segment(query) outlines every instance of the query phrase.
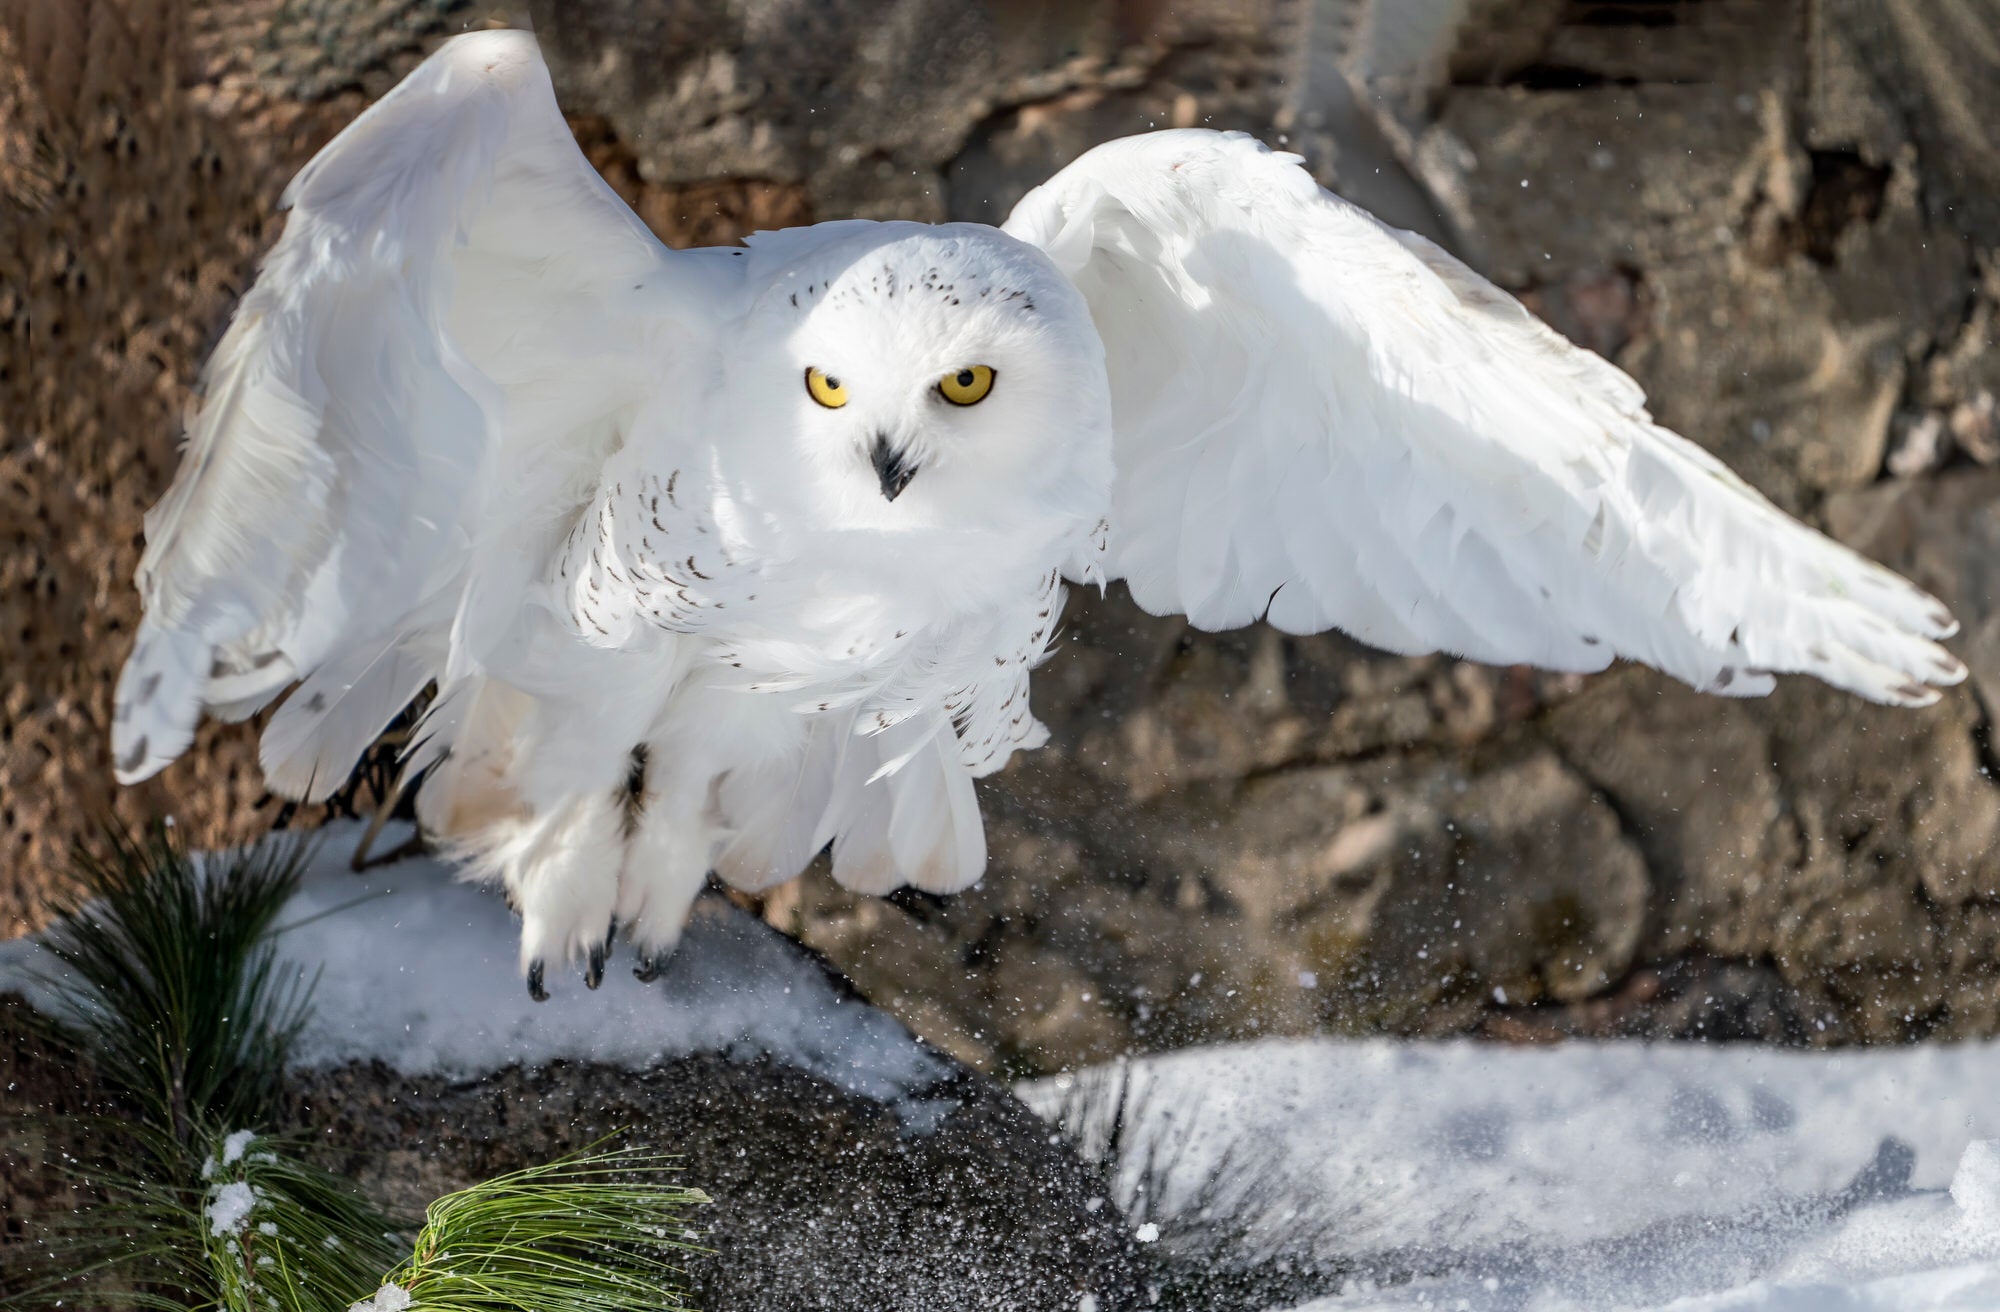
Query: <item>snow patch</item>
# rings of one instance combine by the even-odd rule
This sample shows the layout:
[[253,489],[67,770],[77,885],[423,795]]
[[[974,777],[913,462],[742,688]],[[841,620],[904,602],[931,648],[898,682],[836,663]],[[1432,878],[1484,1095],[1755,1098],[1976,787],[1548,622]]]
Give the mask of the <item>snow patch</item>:
[[[1298,1206],[1297,1231],[1338,1247],[1312,1256],[1354,1263],[1342,1292],[1309,1305],[1311,1312],[1980,1312],[2000,1310],[2000,1044],[1809,1052],[1743,1046],[1619,1043],[1523,1048],[1484,1044],[1276,1040],[1138,1059],[1121,1068],[1135,1113],[1165,1127],[1182,1150],[1154,1211],[1162,1243],[1172,1242],[1171,1213],[1232,1145],[1275,1143],[1283,1170],[1273,1215]],[[1058,1113],[1078,1082],[1117,1077],[1105,1068],[1022,1085],[1022,1096],[1045,1115]]]
[[1980,1140],[1968,1146],[1953,1177],[1949,1190],[1951,1199],[1959,1207],[1963,1223],[1989,1231],[2000,1230],[2000,1145],[1991,1140]]
[[[378,1059],[402,1073],[468,1079],[515,1065],[589,1060],[638,1070],[691,1053],[717,1053],[745,1061],[766,1056],[817,1076],[848,1092],[894,1106],[912,1128],[922,1129],[944,1108],[913,1095],[946,1077],[950,1067],[893,1019],[848,992],[773,930],[719,899],[703,899],[665,973],[649,984],[633,978],[629,951],[616,955],[599,990],[586,990],[578,966],[549,963],[549,1002],[530,1000],[517,965],[518,926],[497,892],[458,883],[453,869],[438,860],[408,860],[358,877],[347,868],[362,825],[347,821],[326,827],[300,890],[279,918],[279,954],[313,989],[314,1015],[295,1052],[298,1064],[314,1068]],[[15,989],[45,1009],[62,1001],[37,971],[61,981],[66,971],[27,939],[0,943],[0,991]],[[390,826],[376,845],[383,851],[407,837],[407,826]]]
[[220,1164],[225,1167],[233,1165],[242,1160],[247,1147],[255,1139],[255,1132],[250,1130],[239,1130],[229,1133],[224,1139],[221,1146]]

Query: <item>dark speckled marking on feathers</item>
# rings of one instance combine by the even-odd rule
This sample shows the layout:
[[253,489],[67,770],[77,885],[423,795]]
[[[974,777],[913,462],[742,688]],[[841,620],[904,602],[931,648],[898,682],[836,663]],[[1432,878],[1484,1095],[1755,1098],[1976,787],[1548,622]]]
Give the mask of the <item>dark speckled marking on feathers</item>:
[[[569,588],[569,604],[576,627],[607,635],[611,615],[634,615],[667,632],[690,633],[703,629],[713,613],[727,610],[734,601],[755,601],[754,591],[739,598],[736,591],[755,576],[724,547],[722,537],[700,508],[680,495],[681,469],[674,469],[663,479],[651,474],[632,490],[617,484],[599,495],[597,539],[586,552],[573,542],[567,554],[582,584]],[[647,533],[627,534],[622,545],[616,528],[622,515],[651,528],[660,540]]]

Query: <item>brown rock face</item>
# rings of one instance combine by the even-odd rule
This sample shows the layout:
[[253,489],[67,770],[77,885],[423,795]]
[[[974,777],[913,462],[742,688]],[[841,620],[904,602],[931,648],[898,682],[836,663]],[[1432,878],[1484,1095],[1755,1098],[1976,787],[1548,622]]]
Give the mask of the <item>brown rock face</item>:
[[[557,84],[589,156],[655,228],[678,240],[724,241],[746,228],[845,216],[989,219],[1087,145],[1124,132],[1198,123],[1282,139],[1348,193],[1438,235],[1568,333],[1637,375],[1663,421],[1719,452],[1776,500],[1936,590],[1960,613],[1973,679],[1928,712],[1885,712],[1797,681],[1762,703],[1704,698],[1636,669],[1582,681],[1368,653],[1337,637],[1196,633],[1110,597],[1078,596],[1035,700],[1056,741],[985,786],[994,868],[983,886],[948,903],[851,899],[816,872],[767,900],[766,915],[814,943],[927,1037],[979,1066],[1036,1070],[1149,1045],[1318,1030],[1647,1033],[1848,1041],[2000,1033],[2000,851],[1989,719],[2000,684],[2000,426],[1999,161],[1985,126],[2000,120],[2000,4],[1888,7],[1861,0],[1467,4],[1446,18],[1383,0],[1304,5],[768,4],[603,0],[536,9]],[[328,133],[445,33],[489,17],[479,5],[383,1],[150,7],[0,0],[1,533],[0,671],[0,897],[20,920],[37,872],[110,796],[102,720],[133,616],[138,517],[170,474],[172,435],[203,352],[271,234],[281,182]],[[122,805],[172,810],[209,842],[265,824],[247,733],[208,731],[188,760]]]
[[[995,874],[951,905],[864,903],[810,877],[771,908],[925,1032],[971,1060],[1034,1068],[1141,1047],[1278,1032],[1646,1033],[1842,1042],[1994,1032],[1992,896],[2000,884],[1988,724],[1995,684],[1993,526],[1992,435],[1995,216],[1966,187],[1992,167],[1991,147],[1964,114],[1993,100],[2000,6],[1970,4],[1929,25],[1865,4],[1712,3],[1472,5],[1454,27],[1387,5],[1350,5],[1351,27],[1327,37],[1324,6],[1266,34],[1272,50],[1322,54],[1378,109],[1373,143],[1338,86],[1311,78],[1260,99],[1234,84],[1196,92],[1190,120],[1300,135],[1310,158],[1327,123],[1345,122],[1329,161],[1337,178],[1379,188],[1369,161],[1406,169],[1434,203],[1430,224],[1569,335],[1634,371],[1665,421],[1719,451],[1780,502],[1941,591],[1965,620],[1974,684],[1915,716],[1885,712],[1798,681],[1763,703],[1707,699],[1640,670],[1579,681],[1366,654],[1335,638],[1203,634],[1140,614],[1121,596],[1072,598],[1067,640],[1036,691],[1057,741],[987,785]],[[1001,196],[1099,134],[1106,97],[994,117],[950,169],[955,213],[985,186]]]

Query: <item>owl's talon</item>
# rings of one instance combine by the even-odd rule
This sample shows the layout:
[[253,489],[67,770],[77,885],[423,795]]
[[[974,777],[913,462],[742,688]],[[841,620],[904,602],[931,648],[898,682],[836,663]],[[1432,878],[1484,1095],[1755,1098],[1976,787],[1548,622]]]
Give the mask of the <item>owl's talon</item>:
[[653,954],[642,951],[638,955],[633,974],[641,983],[650,983],[659,977],[665,969],[669,954]]
[[544,962],[538,959],[530,964],[527,974],[527,987],[531,999],[538,1003],[547,1001],[549,996],[544,985],[545,971]]
[[593,945],[589,952],[584,981],[588,989],[597,990],[603,982],[607,953],[610,945],[609,937],[604,944]]

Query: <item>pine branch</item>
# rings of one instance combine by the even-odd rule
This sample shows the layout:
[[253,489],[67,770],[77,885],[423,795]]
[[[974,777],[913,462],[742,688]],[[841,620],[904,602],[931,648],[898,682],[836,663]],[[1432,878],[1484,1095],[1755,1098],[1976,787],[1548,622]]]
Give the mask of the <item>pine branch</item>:
[[438,1312],[510,1312],[517,1309],[557,1308],[569,1312],[645,1312],[682,1307],[680,1253],[699,1250],[683,1213],[708,1201],[704,1194],[673,1182],[678,1160],[642,1148],[592,1150],[492,1179],[432,1203],[410,1260],[390,1275],[366,1309],[381,1312],[413,1306]]
[[187,1146],[201,1127],[269,1124],[282,1108],[285,1066],[308,1013],[313,982],[281,968],[267,937],[273,920],[298,885],[309,848],[296,838],[275,839],[198,864],[165,825],[154,824],[138,836],[108,825],[97,845],[75,850],[69,887],[52,908],[59,918],[42,943],[66,970],[48,976],[69,1003],[53,1020],[63,1038],[91,1060],[143,1121],[167,1129],[176,1143]]
[[405,1246],[392,1221],[350,1183],[295,1156],[292,1145],[239,1131],[219,1138],[201,1173],[208,1182],[199,1219],[199,1243],[220,1307],[232,1312],[341,1312],[375,1292],[381,1273],[397,1262]]

